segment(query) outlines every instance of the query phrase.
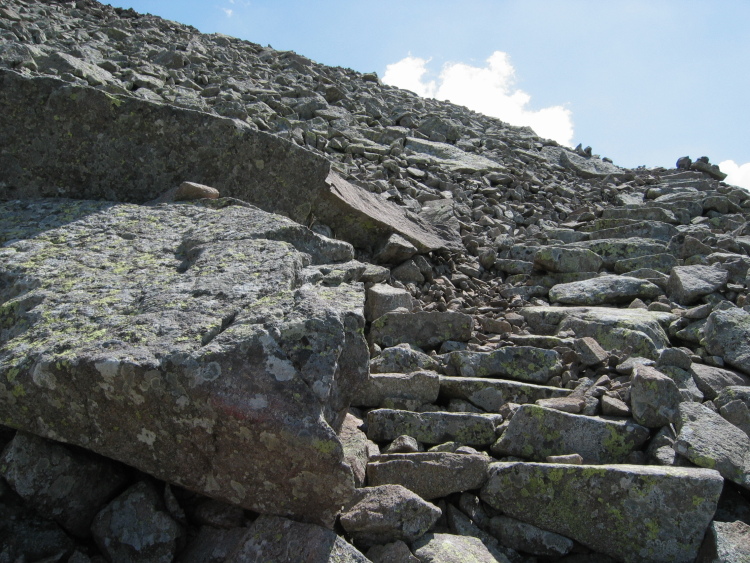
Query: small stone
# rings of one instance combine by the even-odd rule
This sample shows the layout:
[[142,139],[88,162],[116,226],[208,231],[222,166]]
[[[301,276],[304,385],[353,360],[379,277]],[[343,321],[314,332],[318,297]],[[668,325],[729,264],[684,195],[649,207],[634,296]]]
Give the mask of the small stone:
[[583,465],[583,458],[578,454],[570,454],[566,455],[546,456],[546,462],[551,463],[564,464]]
[[175,201],[181,201],[201,199],[216,199],[220,197],[220,193],[217,189],[201,184],[186,181],[181,183],[174,196]]

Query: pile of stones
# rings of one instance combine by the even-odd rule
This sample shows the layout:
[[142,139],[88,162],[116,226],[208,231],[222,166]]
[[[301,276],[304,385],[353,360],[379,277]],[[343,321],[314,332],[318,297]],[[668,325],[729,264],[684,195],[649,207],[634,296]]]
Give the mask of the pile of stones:
[[323,66],[304,57],[98,3],[8,0],[0,9],[0,419],[0,561],[281,561],[466,562],[747,561],[750,556],[750,192],[728,185],[706,158],[680,158],[675,169],[624,169],[586,149],[573,150],[465,108],[384,85],[376,75]]

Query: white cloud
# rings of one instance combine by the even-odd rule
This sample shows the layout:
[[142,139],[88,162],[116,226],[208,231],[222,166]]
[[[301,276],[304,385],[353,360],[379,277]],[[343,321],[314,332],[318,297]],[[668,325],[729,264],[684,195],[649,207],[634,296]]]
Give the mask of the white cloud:
[[729,160],[719,163],[720,170],[728,175],[724,182],[747,189],[750,189],[750,163],[739,165],[732,160]]
[[232,9],[222,8],[228,18],[231,18],[233,14],[233,10]]
[[521,90],[514,89],[515,70],[507,53],[496,51],[487,59],[485,67],[476,67],[462,63],[446,63],[437,80],[425,81],[429,60],[410,56],[386,67],[383,79],[385,83],[410,90],[421,96],[447,100],[518,126],[530,126],[541,137],[553,139],[564,145],[572,146],[573,124],[571,111],[561,106],[554,106],[536,110],[528,108],[532,96]]

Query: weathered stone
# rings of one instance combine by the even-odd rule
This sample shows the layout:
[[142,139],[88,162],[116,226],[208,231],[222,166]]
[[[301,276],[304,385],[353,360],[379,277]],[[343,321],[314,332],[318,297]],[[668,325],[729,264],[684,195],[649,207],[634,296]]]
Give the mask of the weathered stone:
[[479,488],[485,483],[490,459],[485,455],[438,452],[427,452],[423,453],[395,454],[382,455],[372,458],[367,468],[368,484],[374,486],[389,484],[400,484],[427,500],[443,497],[450,494]]
[[696,363],[692,363],[689,372],[698,388],[702,392],[706,399],[713,399],[726,387],[739,385],[744,386],[750,385],[750,377],[730,370],[704,364]]
[[576,340],[574,344],[575,351],[579,355],[581,365],[588,367],[589,366],[596,366],[607,361],[609,356],[606,351],[602,348],[596,340],[590,337],[584,337]]
[[546,247],[539,250],[534,256],[533,262],[535,267],[546,270],[550,272],[598,272],[602,265],[603,261],[600,256],[589,250],[585,249],[561,247]]
[[675,445],[675,450],[696,465],[718,470],[724,478],[750,489],[750,438],[742,431],[704,405],[684,402],[679,405],[679,417],[676,423],[678,434]]
[[171,563],[176,552],[180,538],[184,533],[181,528],[164,509],[162,500],[154,486],[142,480],[128,489],[98,513],[91,528],[92,535],[98,547],[112,561],[155,562]]
[[670,298],[683,305],[690,305],[703,296],[721,289],[727,283],[728,272],[720,268],[707,266],[694,265],[692,266],[675,266],[671,271],[667,289]]
[[414,453],[424,451],[424,446],[415,439],[407,435],[401,435],[396,438],[381,452],[385,454],[396,453]]
[[406,344],[402,344],[395,346],[383,349],[379,355],[370,361],[370,372],[383,374],[392,373],[411,373],[416,371],[429,370],[435,370],[441,367],[438,361],[430,356],[418,350],[413,349],[412,345]]
[[370,546],[377,544],[385,544],[400,540],[411,542],[422,536],[435,524],[442,514],[440,509],[424,500],[413,492],[399,485],[384,485],[375,487],[367,487],[356,491],[351,505],[340,516],[341,525],[357,545]]
[[334,532],[318,525],[297,522],[276,516],[261,515],[245,532],[244,538],[240,541],[238,547],[226,558],[225,563],[242,563],[250,561],[270,561],[279,562],[306,561],[325,563],[369,563],[368,559]]
[[[467,516],[460,510],[448,502],[447,507],[447,519],[449,528],[451,532],[459,536],[467,536],[474,537],[480,540],[499,563],[509,563],[509,557],[520,558],[513,550],[507,547],[500,545],[497,539],[481,529]],[[468,493],[464,493],[460,496],[471,496],[478,502],[478,498]],[[489,524],[489,518],[487,518],[487,524]],[[476,511],[472,513],[476,515]]]
[[438,534],[427,534],[413,544],[414,553],[422,563],[494,563],[498,561],[481,541],[477,538],[447,534],[436,533]]
[[352,249],[316,235],[289,220],[224,200],[200,200],[206,204],[177,204],[148,207],[102,202],[50,200],[0,205],[0,240],[9,241],[2,249],[0,298],[4,327],[0,333],[0,370],[7,375],[0,384],[0,408],[4,423],[43,436],[76,444],[136,467],[154,476],[260,512],[273,511],[328,523],[354,488],[350,469],[343,461],[343,451],[335,433],[356,386],[368,376],[361,286],[296,286],[296,274],[306,262],[350,258]]
[[597,254],[603,259],[604,265],[608,269],[613,268],[617,261],[649,255],[664,253],[667,247],[664,243],[655,240],[639,238],[610,239],[604,239],[593,241],[581,241],[576,243],[572,243],[568,246],[575,248],[583,248],[588,249]]
[[594,550],[624,562],[691,562],[696,557],[704,533],[714,513],[724,482],[715,470],[626,465],[588,466],[529,463],[495,463],[490,466],[490,478],[480,494],[482,500],[506,515],[575,540]]
[[353,405],[361,407],[380,407],[391,401],[413,401],[420,404],[429,403],[434,403],[437,399],[440,388],[440,380],[437,373],[429,371],[418,371],[406,374],[395,373],[387,374],[371,374],[369,378],[352,400]]
[[420,563],[420,560],[414,557],[406,543],[398,541],[384,545],[377,545],[370,548],[367,552],[368,559],[374,563]]
[[230,529],[220,529],[202,525],[197,534],[180,553],[179,558],[180,563],[223,563],[227,558],[238,546],[248,531],[244,526]]
[[541,529],[533,525],[505,516],[496,516],[491,519],[490,528],[493,535],[499,539],[502,544],[515,550],[542,556],[560,556],[568,554],[572,549],[574,545],[573,541],[561,535]]
[[506,168],[501,164],[486,157],[464,151],[457,147],[444,143],[410,137],[407,137],[404,148],[427,156],[427,161],[436,164],[449,171],[470,174],[478,172],[496,171],[505,172]]
[[394,312],[386,313],[372,323],[369,337],[372,342],[385,346],[393,346],[400,343],[409,343],[422,348],[429,348],[437,346],[441,343],[450,340],[462,342],[470,339],[473,325],[472,317],[463,313],[451,312],[429,312],[421,311],[414,313],[402,313]]
[[401,307],[412,310],[412,297],[406,290],[400,289],[384,284],[375,284],[367,290],[365,309],[365,316],[368,321],[374,320],[386,313]]
[[597,417],[577,415],[533,405],[522,405],[516,412],[497,444],[493,448],[493,452],[540,461],[551,455],[580,454],[586,464],[613,463],[622,463],[628,458],[629,454],[643,445],[649,437],[648,429],[628,421],[620,421],[608,420]]
[[647,299],[653,299],[662,294],[662,290],[657,286],[649,281],[631,277],[606,275],[586,280],[556,285],[549,290],[550,301],[571,305],[594,305],[627,303],[636,298]]
[[616,397],[612,397],[606,394],[601,397],[601,411],[603,416],[617,416],[624,417],[631,416],[632,412],[628,404]]
[[676,257],[668,253],[660,253],[662,254],[647,255],[629,259],[625,259],[615,262],[614,267],[614,271],[619,274],[623,274],[644,268],[652,269],[662,273],[669,274],[674,267],[678,264]]
[[695,563],[745,563],[750,560],[750,526],[743,521],[727,522],[713,521],[709,527]]
[[713,401],[722,417],[742,430],[750,437],[750,386],[730,386],[722,389]]
[[556,397],[566,397],[571,390],[561,388],[485,378],[468,378],[444,376],[440,376],[440,393],[446,397],[466,400],[488,412],[498,412],[502,406],[508,403],[533,403],[538,400]]
[[365,422],[350,413],[347,413],[339,431],[338,436],[343,448],[344,454],[344,460],[352,469],[355,485],[357,487],[362,487],[365,482],[369,448],[367,436],[359,427]]
[[569,396],[565,397],[559,397],[543,399],[539,399],[534,403],[540,406],[569,413],[579,413],[584,409],[586,402],[583,397],[575,396]]
[[635,421],[639,424],[648,428],[659,428],[676,421],[678,409],[681,399],[680,391],[673,380],[652,367],[640,365],[636,367],[631,382],[631,389],[630,393],[632,414]]
[[174,196],[175,201],[193,200],[203,198],[216,199],[220,196],[219,191],[212,187],[201,184],[186,181],[181,183]]
[[57,522],[72,534],[87,538],[93,518],[122,487],[127,482],[124,470],[109,460],[84,453],[72,451],[59,444],[19,431],[0,457],[0,474],[16,492],[42,515]]
[[750,313],[741,309],[716,310],[709,316],[704,329],[705,345],[709,353],[723,357],[725,362],[750,375]]
[[419,413],[400,410],[379,409],[368,412],[367,420],[367,433],[369,438],[377,442],[391,441],[401,435],[408,435],[425,444],[439,444],[444,442],[453,441],[466,445],[479,446],[487,446],[495,441],[495,425],[500,423],[502,419],[501,415],[462,413],[436,412]]
[[461,377],[498,377],[542,384],[547,383],[549,379],[560,374],[563,368],[560,356],[556,351],[526,346],[508,346],[489,352],[477,352],[459,351],[451,353],[448,358],[448,363],[456,369]]

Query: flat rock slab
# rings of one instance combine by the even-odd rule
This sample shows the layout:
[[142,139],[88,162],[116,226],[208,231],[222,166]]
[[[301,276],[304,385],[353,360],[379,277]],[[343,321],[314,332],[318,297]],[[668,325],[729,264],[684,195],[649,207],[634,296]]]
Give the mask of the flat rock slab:
[[709,316],[704,329],[705,345],[707,350],[712,354],[722,356],[726,363],[750,375],[750,313],[742,309],[727,309],[729,310],[714,311]]
[[602,258],[595,253],[587,249],[560,247],[546,247],[537,251],[533,258],[534,266],[548,271],[558,273],[581,272],[598,272],[603,263]]
[[471,332],[473,325],[473,320],[471,316],[463,313],[453,312],[431,312],[421,311],[413,313],[404,313],[392,312],[386,313],[372,323],[369,337],[373,343],[383,346],[394,346],[400,343],[408,343],[423,348],[433,348],[448,340],[466,342],[471,338]]
[[537,461],[545,460],[547,456],[575,454],[580,454],[585,464],[622,463],[630,453],[644,444],[649,437],[649,430],[630,421],[610,420],[598,417],[578,415],[534,405],[522,405],[515,413],[508,426],[497,444],[493,447],[493,451]]
[[593,337],[607,351],[629,349],[632,355],[658,359],[660,351],[671,346],[665,329],[677,318],[674,314],[638,309],[620,309],[604,307],[559,307],[540,306],[523,308],[519,312],[534,330],[542,334],[554,334],[571,330],[579,337]]
[[319,237],[296,223],[226,199],[206,200],[207,204],[175,204],[152,207],[61,199],[26,202],[16,201],[0,205],[0,261],[2,330],[0,334],[0,410],[3,424],[38,435],[75,444],[126,463],[159,478],[259,512],[271,511],[328,523],[353,490],[352,476],[333,428],[341,422],[352,391],[367,377],[362,285],[299,286],[298,274],[307,263],[351,259],[351,245]]
[[589,305],[620,304],[632,302],[635,298],[646,299],[653,299],[664,293],[658,286],[646,280],[625,276],[606,275],[586,280],[555,285],[549,291],[550,301],[570,305]]
[[[421,563],[498,563],[498,559],[489,550],[479,538],[458,535],[437,533],[438,534],[428,534],[413,544],[413,551]],[[506,563],[501,560],[499,563]]]
[[390,454],[373,457],[367,467],[368,485],[375,486],[390,484],[399,484],[414,492],[426,500],[443,497],[456,492],[478,489],[485,483],[490,460],[489,456],[474,454],[462,454],[442,452],[425,452],[423,453]]
[[495,441],[495,426],[502,421],[501,415],[445,412],[428,412],[420,413],[401,410],[378,409],[369,412],[367,418],[367,431],[369,439],[379,442],[391,441],[402,435],[407,435],[425,444],[439,444],[451,441],[470,446],[488,446]]
[[713,521],[707,532],[696,563],[712,563],[716,562],[727,563],[747,563],[750,559],[750,526],[744,522],[738,520],[734,522],[727,522]]
[[705,532],[714,514],[723,485],[723,479],[716,471],[703,469],[625,465],[585,466],[510,462],[490,465],[490,478],[480,494],[482,500],[506,515],[573,539],[600,553],[606,554],[624,563],[669,562],[692,562],[696,556]]
[[549,379],[562,373],[563,367],[560,355],[556,351],[526,346],[511,346],[499,348],[491,352],[478,352],[460,351],[454,352],[449,355],[448,361],[458,372],[461,377],[500,377],[541,384],[547,383]]
[[597,254],[601,257],[606,268],[611,269],[617,261],[655,254],[664,253],[667,249],[667,245],[660,241],[644,238],[632,237],[630,238],[615,238],[590,241],[583,241],[572,243],[568,246],[574,248],[585,248]]
[[352,399],[352,405],[360,407],[382,407],[387,400],[408,401],[414,401],[421,404],[428,403],[433,403],[437,400],[440,389],[440,379],[438,373],[431,371],[416,371],[408,374],[400,373],[389,373],[371,374]]
[[689,305],[696,302],[701,297],[719,290],[726,284],[728,277],[727,270],[717,267],[697,265],[689,266],[676,266],[671,271],[667,287],[668,293],[671,299],[682,305]]
[[475,378],[444,376],[440,376],[440,393],[449,398],[463,399],[488,412],[497,412],[505,403],[516,403],[520,404],[533,403],[541,399],[565,397],[570,394],[570,390],[562,388],[486,378]]
[[690,367],[689,372],[700,392],[702,392],[706,399],[714,399],[725,388],[731,386],[746,386],[750,385],[750,377],[730,370],[704,364],[692,363]]

